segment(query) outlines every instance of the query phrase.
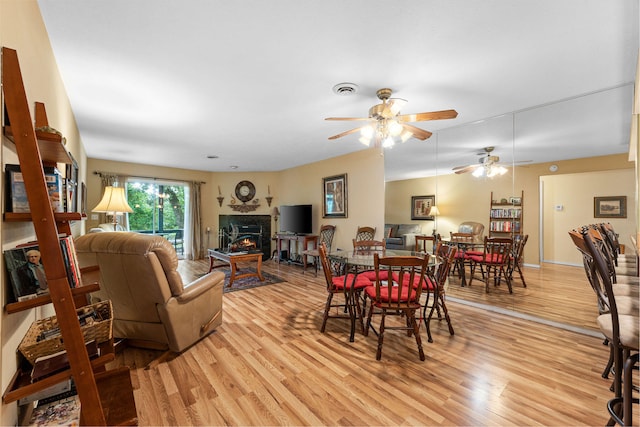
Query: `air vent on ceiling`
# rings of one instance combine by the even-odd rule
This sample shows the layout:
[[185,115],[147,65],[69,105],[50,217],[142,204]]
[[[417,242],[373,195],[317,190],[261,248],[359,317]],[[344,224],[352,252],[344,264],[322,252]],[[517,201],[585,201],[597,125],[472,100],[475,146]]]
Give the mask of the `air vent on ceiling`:
[[352,95],[356,93],[358,89],[358,85],[351,83],[340,83],[336,85],[333,88],[334,93],[344,96]]

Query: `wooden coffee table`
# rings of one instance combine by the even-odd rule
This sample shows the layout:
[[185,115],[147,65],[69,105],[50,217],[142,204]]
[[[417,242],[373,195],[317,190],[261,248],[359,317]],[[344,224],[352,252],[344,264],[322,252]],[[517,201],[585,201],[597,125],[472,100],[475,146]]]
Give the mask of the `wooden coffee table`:
[[[227,287],[231,287],[235,279],[238,279],[248,277],[258,277],[260,281],[264,281],[264,278],[261,273],[261,266],[263,253],[258,251],[254,252],[248,252],[244,251],[240,252],[229,252],[218,249],[208,249],[208,255],[210,263],[209,273],[216,268],[227,266],[231,266],[231,273],[229,282]],[[256,267],[256,271],[237,274],[239,270],[236,263],[255,263]],[[222,263],[216,265],[216,261],[220,261]]]

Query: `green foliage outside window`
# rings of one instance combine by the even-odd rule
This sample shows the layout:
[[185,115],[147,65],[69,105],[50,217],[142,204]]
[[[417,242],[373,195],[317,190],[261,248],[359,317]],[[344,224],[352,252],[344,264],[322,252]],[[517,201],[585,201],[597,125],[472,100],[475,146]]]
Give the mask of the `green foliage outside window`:
[[129,215],[129,229],[133,231],[160,232],[167,230],[182,230],[184,227],[185,187],[178,185],[162,185],[144,182],[129,182],[127,186],[127,195],[129,204],[133,210]]

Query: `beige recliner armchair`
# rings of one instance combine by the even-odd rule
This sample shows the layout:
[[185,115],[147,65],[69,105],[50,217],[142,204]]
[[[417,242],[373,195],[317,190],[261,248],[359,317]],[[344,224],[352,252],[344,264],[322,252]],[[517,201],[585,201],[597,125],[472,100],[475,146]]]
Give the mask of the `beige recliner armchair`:
[[[188,284],[184,284],[177,270],[178,264],[177,254],[170,242],[160,236],[128,232],[90,233],[75,239],[75,246],[81,268],[98,265],[99,271],[83,274],[83,282],[98,280],[100,284],[100,291],[91,294],[92,299],[102,300],[111,299],[114,311],[113,334],[115,338],[126,338],[134,341],[134,345],[145,347],[159,348],[163,347],[175,352],[180,352],[204,337],[222,323],[222,294],[225,274],[219,271],[207,274]],[[86,277],[91,273],[95,277]]]
[[482,223],[470,221],[465,221],[460,224],[458,230],[459,233],[469,233],[473,234],[474,242],[479,243],[484,243],[484,226]]

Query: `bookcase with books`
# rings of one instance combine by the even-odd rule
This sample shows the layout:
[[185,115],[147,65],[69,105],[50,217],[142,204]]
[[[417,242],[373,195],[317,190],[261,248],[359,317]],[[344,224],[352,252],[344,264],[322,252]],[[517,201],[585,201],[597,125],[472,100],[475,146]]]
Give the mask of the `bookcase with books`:
[[491,192],[490,206],[489,233],[490,237],[513,237],[518,235],[522,235],[523,207],[523,191],[519,196],[514,196],[498,199],[493,197],[495,193]]
[[55,311],[55,324],[63,349],[58,349],[69,362],[62,369],[47,373],[37,381],[30,379],[34,367],[23,355],[19,356],[18,369],[1,397],[5,403],[24,401],[49,389],[59,389],[72,379],[81,405],[80,425],[137,425],[137,417],[129,369],[125,367],[107,370],[105,365],[115,359],[112,338],[101,342],[95,356],[90,358],[85,331],[81,324],[83,311],[88,305],[88,294],[99,289],[99,283],[83,284],[82,274],[88,272],[77,269],[70,222],[83,219],[78,212],[58,212],[51,202],[50,191],[45,178],[45,168],[56,167],[58,163],[70,164],[72,160],[64,145],[62,135],[49,128],[44,104],[36,103],[34,128],[16,50],[2,47],[2,85],[5,111],[4,136],[15,145],[30,212],[4,212],[4,222],[32,221],[37,240],[15,250],[20,251],[35,246],[41,254],[46,281],[46,290],[41,287],[4,307],[9,314],[51,303]]

